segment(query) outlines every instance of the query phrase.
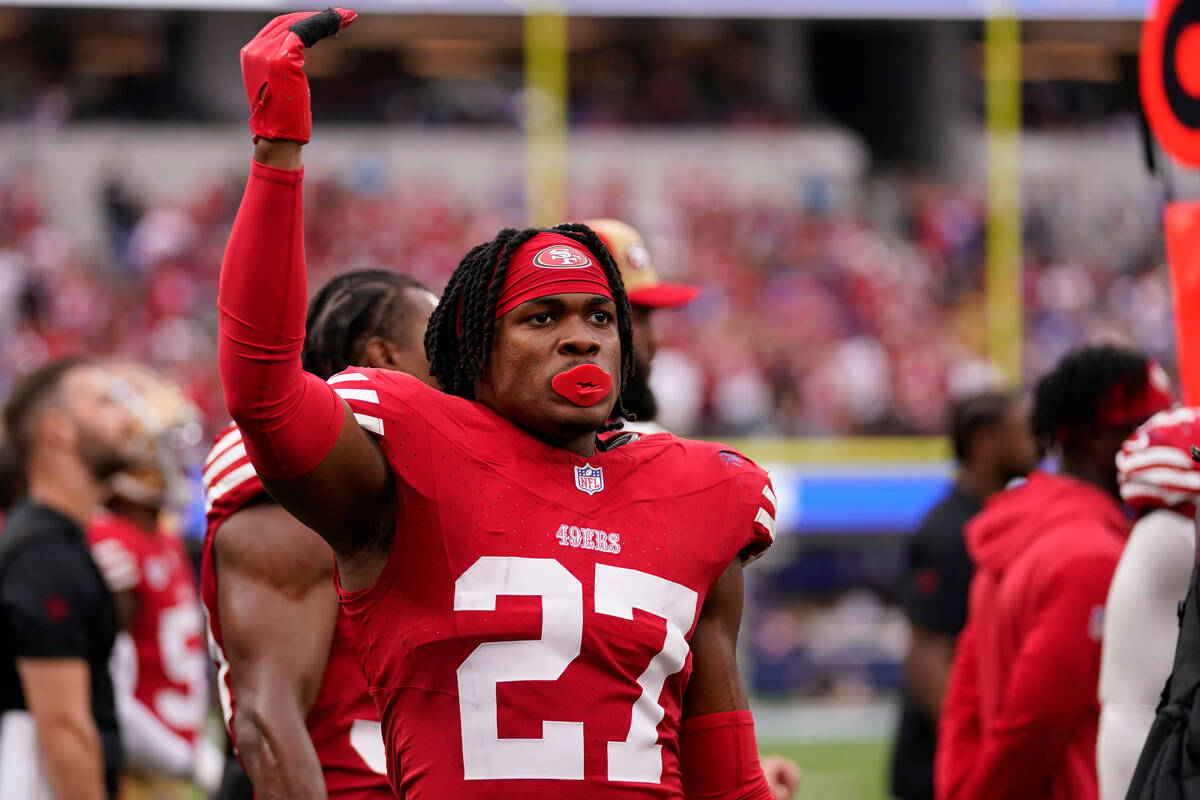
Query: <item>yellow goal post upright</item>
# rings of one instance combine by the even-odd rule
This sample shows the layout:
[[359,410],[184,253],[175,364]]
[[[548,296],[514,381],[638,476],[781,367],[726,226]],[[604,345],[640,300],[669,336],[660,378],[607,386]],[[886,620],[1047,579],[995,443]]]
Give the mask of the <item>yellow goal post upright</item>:
[[527,215],[530,225],[544,227],[567,221],[567,116],[569,31],[564,0],[525,0],[524,29],[524,64],[525,72],[524,117]]
[[1021,33],[1016,0],[990,0],[984,26],[985,135],[986,159],[986,261],[985,302],[988,357],[1000,368],[1009,386],[1018,386],[1022,378],[1022,239],[1020,138],[1021,134]]

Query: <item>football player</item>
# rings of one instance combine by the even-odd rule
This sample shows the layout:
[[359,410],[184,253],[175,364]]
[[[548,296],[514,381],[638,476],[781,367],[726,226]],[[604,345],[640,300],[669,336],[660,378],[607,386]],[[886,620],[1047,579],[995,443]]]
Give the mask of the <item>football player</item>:
[[1195,512],[1200,490],[1200,466],[1190,456],[1190,448],[1200,441],[1200,411],[1186,407],[1163,411],[1151,418],[1126,441],[1116,458],[1121,495],[1137,516],[1108,590],[1104,623],[1099,688],[1101,707],[1097,752],[1100,800],[1122,800],[1126,795],[1173,663],[1179,629],[1178,609],[1186,597],[1195,559]]
[[[239,431],[232,424],[218,435],[204,471],[209,528],[205,543],[202,582],[224,716],[258,798],[390,798],[379,717],[354,650],[349,620],[339,610],[333,578],[334,557],[323,540],[271,501],[249,461]],[[326,379],[350,365],[403,370],[431,383],[423,347],[424,328],[437,300],[425,287],[407,276],[382,270],[349,272],[332,280],[313,298],[307,319],[307,334],[300,363],[311,373]]]
[[208,677],[199,599],[190,564],[182,543],[164,517],[179,504],[171,501],[188,491],[182,456],[191,435],[198,444],[200,432],[195,410],[176,386],[147,369],[131,365],[114,365],[115,392],[139,423],[138,441],[147,443],[135,465],[112,478],[112,495],[105,511],[96,515],[86,532],[93,556],[115,597],[120,627],[112,660],[113,681],[125,763],[123,775],[124,796],[130,798],[191,798],[193,781],[211,794],[219,783],[224,757],[203,734],[209,695]]
[[734,655],[741,613],[743,563],[761,554],[773,539],[775,499],[766,473],[743,456],[720,445],[632,434],[599,442],[597,435],[622,413],[617,399],[633,360],[629,305],[616,266],[600,239],[584,225],[502,232],[463,257],[430,321],[425,348],[442,393],[402,373],[353,368],[324,382],[300,369],[306,276],[303,256],[301,146],[312,134],[303,50],[354,19],[351,11],[277,17],[241,53],[256,149],[250,175],[222,268],[220,291],[220,365],[227,406],[241,431],[248,455],[272,496],[329,542],[336,559],[336,580],[370,690],[381,710],[389,778],[407,799],[693,797],[770,800]]

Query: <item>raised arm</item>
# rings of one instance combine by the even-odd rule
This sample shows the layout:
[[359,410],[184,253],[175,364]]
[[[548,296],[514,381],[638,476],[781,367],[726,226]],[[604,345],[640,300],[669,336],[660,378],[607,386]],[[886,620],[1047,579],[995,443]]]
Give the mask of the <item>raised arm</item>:
[[273,503],[261,503],[237,512],[220,526],[213,545],[220,582],[220,620],[236,705],[233,726],[241,759],[260,798],[326,798],[323,771],[304,722],[320,689],[336,621],[337,597],[331,580],[332,562],[328,547],[310,531]]
[[680,758],[685,797],[718,800],[772,800],[772,793],[760,767],[752,717],[736,662],[736,645],[743,608],[743,565],[739,558],[731,564],[714,586],[707,597],[691,641],[693,670],[684,696],[680,737]]
[[301,148],[312,132],[307,83],[303,70],[304,49],[353,21],[355,12],[332,8],[319,14],[291,14],[274,19],[242,50],[242,71],[251,108],[250,126],[256,142],[255,158],[222,265],[218,302],[220,323],[219,366],[228,410],[240,428],[249,457],[272,495],[292,514],[323,536],[333,549],[348,589],[369,584],[383,567],[379,552],[365,546],[375,541],[379,530],[389,528],[395,512],[390,472],[378,446],[358,426],[348,408],[325,382],[302,371],[300,357],[308,292],[304,257]]

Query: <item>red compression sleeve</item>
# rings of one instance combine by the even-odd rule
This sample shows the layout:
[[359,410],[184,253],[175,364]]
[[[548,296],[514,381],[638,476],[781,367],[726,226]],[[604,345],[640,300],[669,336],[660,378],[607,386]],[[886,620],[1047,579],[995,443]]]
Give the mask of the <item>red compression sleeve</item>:
[[680,730],[680,758],[684,792],[686,800],[772,800],[772,794],[760,765],[752,715],[748,709],[700,715],[683,721]]
[[219,368],[228,410],[241,431],[249,457],[259,473],[266,478],[288,478],[303,475],[315,468],[336,443],[343,417],[342,402],[324,381],[302,371],[300,356],[305,333],[307,286],[303,241],[302,171],[281,170],[252,161],[247,187],[234,224],[221,270],[218,300],[219,318]]

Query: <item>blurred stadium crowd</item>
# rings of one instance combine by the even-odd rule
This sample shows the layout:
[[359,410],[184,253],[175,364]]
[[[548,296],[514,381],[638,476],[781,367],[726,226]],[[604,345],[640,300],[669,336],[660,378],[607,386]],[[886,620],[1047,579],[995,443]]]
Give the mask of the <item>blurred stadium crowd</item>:
[[[572,216],[626,218],[643,231],[660,274],[704,288],[700,301],[659,321],[664,346],[654,378],[668,428],[690,434],[822,435],[938,432],[945,421],[946,399],[989,383],[982,318],[984,187],[975,151],[963,158],[957,131],[980,117],[983,93],[977,67],[978,29],[962,21],[893,22],[794,20],[572,18],[568,118],[572,131],[651,130],[663,138],[696,130],[838,130],[870,154],[846,203],[846,187],[780,165],[795,185],[791,197],[730,192],[720,170],[679,173],[646,204],[619,172],[571,198]],[[15,150],[0,167],[0,337],[0,391],[20,368],[84,341],[93,349],[147,359],[180,380],[216,426],[222,414],[212,364],[214,280],[243,175],[212,175],[200,185],[182,186],[189,200],[164,206],[132,186],[115,165],[102,196],[108,244],[94,252],[53,214],[38,173],[46,163]],[[60,16],[46,9],[0,10],[8,45],[1,57],[0,120],[26,126],[30,137],[105,121],[215,123],[244,116],[234,59],[217,66],[205,54],[233,51],[262,24],[256,15],[97,11]],[[1170,303],[1162,267],[1159,201],[1145,176],[1113,178],[1111,167],[1137,159],[1128,136],[1076,182],[1055,174],[1024,182],[1026,378],[1042,375],[1073,345],[1106,337],[1129,341],[1172,367]],[[512,132],[524,119],[523,30],[517,17],[382,16],[334,55],[314,51],[308,64],[315,106],[330,120],[421,131],[431,142],[452,131]],[[379,166],[310,177],[308,244],[315,285],[336,272],[380,264],[408,271],[438,290],[465,250],[504,226],[524,222],[520,173],[496,174],[485,194],[462,188],[462,165],[449,165],[442,182],[383,177]],[[1136,101],[1136,23],[1028,23],[1023,118],[1028,132],[1074,126],[1094,137],[1127,130]],[[1069,134],[1049,148],[1055,163],[1079,140]]]
[[[701,287],[697,301],[654,316],[660,344],[651,379],[662,425],[683,436],[775,436],[943,435],[954,403],[1005,381],[986,355],[986,198],[978,167],[963,169],[961,118],[979,112],[978,81],[949,103],[939,89],[917,90],[947,46],[964,62],[977,32],[941,22],[888,34],[907,43],[891,51],[877,31],[789,21],[778,26],[726,20],[683,25],[595,20],[573,24],[569,121],[573,134],[650,126],[669,162],[688,129],[815,132],[826,124],[867,155],[824,173],[807,164],[779,163],[783,195],[730,168],[705,171],[703,155],[646,180],[637,161],[572,177],[571,218],[614,217],[636,223],[663,278]],[[0,40],[8,29],[13,47],[0,56],[0,135],[79,132],[74,157],[54,165],[54,139],[0,154],[0,397],[20,375],[57,356],[82,352],[152,366],[183,388],[209,435],[227,422],[216,358],[218,272],[245,181],[243,169],[164,177],[152,192],[113,159],[97,191],[79,191],[103,233],[91,238],[60,213],[61,176],[113,131],[129,139],[122,157],[133,160],[157,123],[179,123],[214,139],[222,121],[244,115],[238,91],[226,92],[220,72],[184,80],[199,52],[237,34],[197,15],[76,17],[60,28],[48,11],[19,16],[0,9]],[[350,271],[381,267],[401,270],[439,292],[464,252],[525,217],[520,165],[491,172],[503,155],[441,163],[434,145],[466,130],[511,139],[526,110],[517,20],[456,22],[454,39],[434,19],[393,22],[343,55],[352,68],[340,73],[315,53],[313,98],[325,117],[385,133],[420,137],[419,155],[445,171],[433,179],[390,161],[369,134],[354,163],[314,160],[306,181],[304,234],[310,287]],[[1162,192],[1135,164],[1127,112],[1129,25],[1112,24],[1094,76],[1028,78],[1023,169],[1023,385],[1031,386],[1082,344],[1121,342],[1177,374],[1172,309],[1161,231]],[[921,566],[902,531],[853,525],[840,529],[787,529],[766,572],[752,580],[745,638],[752,651],[752,691],[766,698],[829,696],[860,701],[901,685]],[[1101,29],[1062,30],[1029,25],[1028,77],[1054,52],[1087,63],[1071,45]],[[1070,133],[1039,150],[1035,137],[1062,122],[1110,143],[1090,160],[1069,158]],[[1009,396],[964,438],[1013,441],[1000,421],[1025,413]],[[781,522],[801,504],[802,473],[776,472]],[[813,51],[810,86],[781,85],[803,50]],[[913,104],[864,122],[853,115],[894,97]],[[969,492],[973,503],[1029,471],[1026,467]],[[869,480],[918,467],[854,464]],[[847,78],[848,42],[870,68]],[[949,464],[936,463],[935,488],[949,488]],[[188,448],[208,441],[190,416]],[[194,519],[178,526],[193,533],[204,525],[193,495]],[[936,81],[961,77],[942,60]],[[181,184],[169,200],[159,190],[174,180]],[[901,61],[907,70],[894,78],[886,66]],[[1071,169],[1030,168],[1038,159]],[[842,505],[863,505],[861,488]],[[944,158],[928,156],[949,139]],[[858,82],[873,86],[867,103]]]
[[[660,272],[704,288],[696,304],[658,320],[663,346],[654,381],[671,428],[694,434],[751,435],[934,433],[944,424],[947,398],[978,388],[990,380],[982,325],[983,203],[977,186],[909,178],[877,178],[870,188],[872,214],[828,209],[819,181],[805,188],[804,198],[727,203],[720,180],[698,174],[669,188],[657,218],[643,227]],[[109,251],[90,252],[47,215],[38,174],[10,163],[0,176],[0,391],[16,374],[54,354],[82,350],[137,359],[163,370],[181,383],[214,426],[223,414],[215,372],[215,278],[239,196],[236,175],[197,187],[186,205],[147,204],[115,176],[95,202],[102,203]],[[1026,199],[1025,302],[1028,375],[1042,374],[1063,353],[1081,342],[1112,338],[1130,342],[1172,367],[1171,304],[1153,206],[1118,184],[1098,192],[1060,185],[1033,191]],[[343,271],[383,264],[403,269],[434,287],[442,286],[461,253],[505,223],[513,196],[467,197],[450,185],[391,186],[343,174],[313,180],[307,209],[308,251],[314,286]],[[619,179],[574,201],[583,213],[630,219],[629,199]]]

